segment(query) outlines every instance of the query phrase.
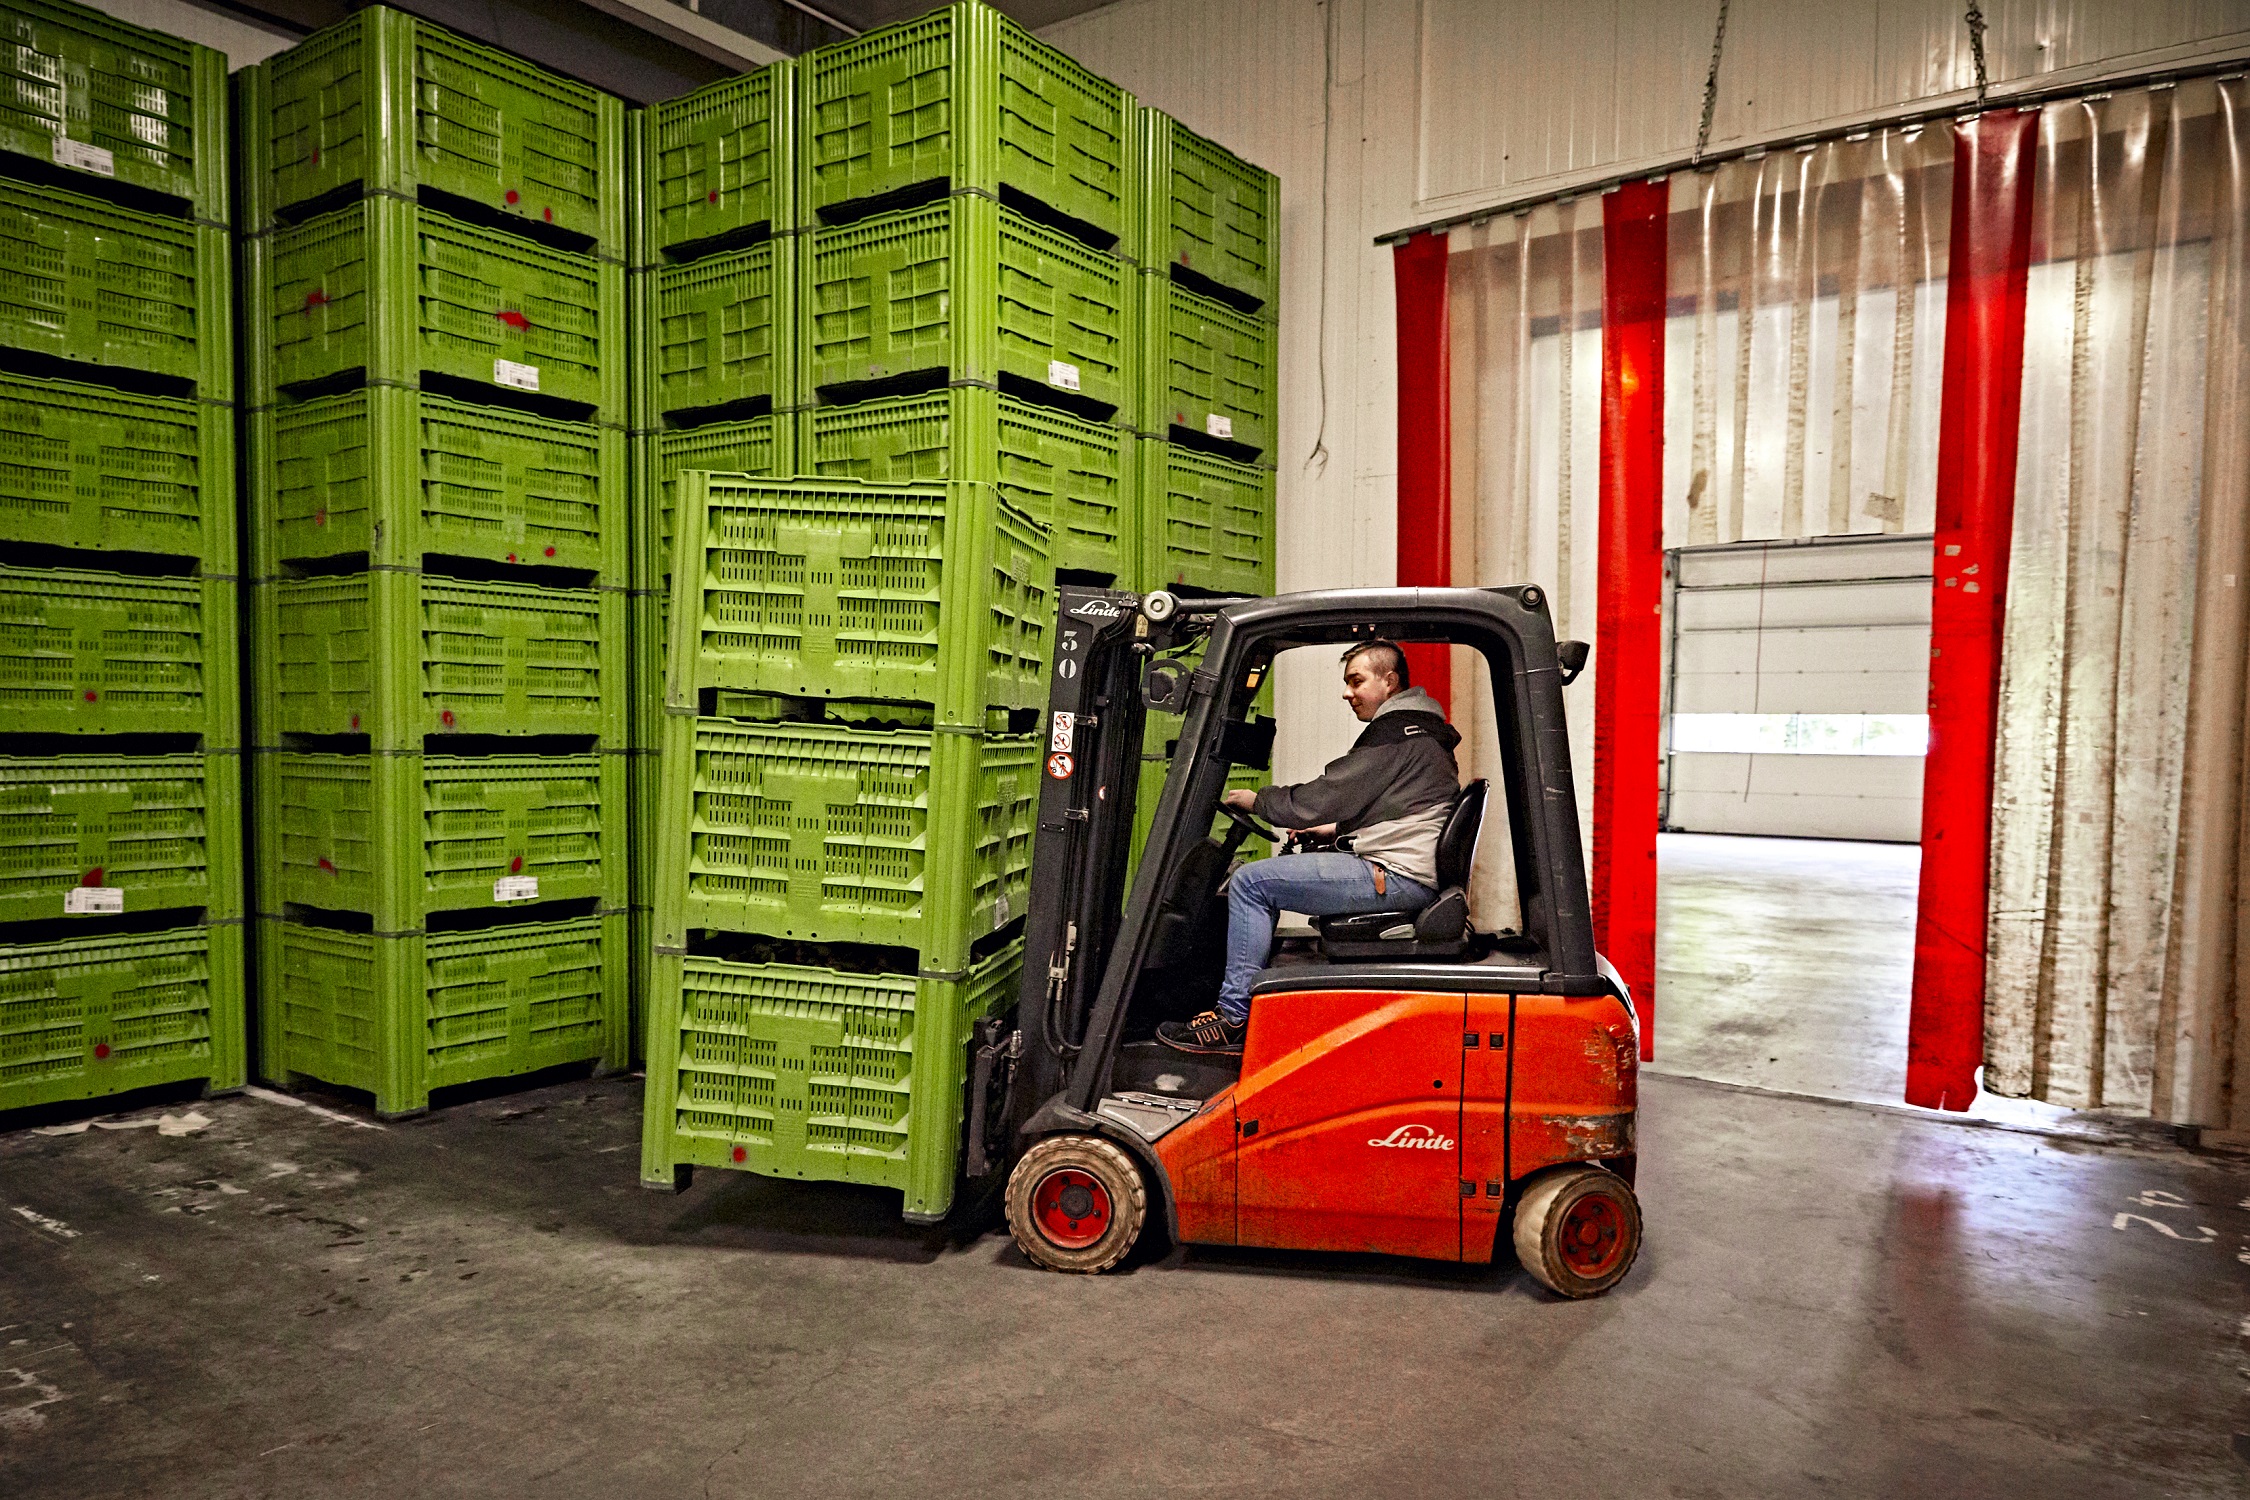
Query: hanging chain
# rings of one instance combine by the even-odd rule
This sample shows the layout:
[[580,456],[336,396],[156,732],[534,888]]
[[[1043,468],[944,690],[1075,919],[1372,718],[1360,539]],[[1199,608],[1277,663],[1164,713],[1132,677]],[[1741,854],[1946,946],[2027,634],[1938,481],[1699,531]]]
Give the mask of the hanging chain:
[[1713,48],[1704,92],[1700,123],[1691,162],[1699,162],[1705,151],[1713,124],[1718,94],[1718,82],[1728,11],[1729,0],[1721,0],[1719,8]]
[[1970,36],[1973,56],[1977,99],[1980,105],[1985,102],[1989,85],[1985,43],[1986,21],[1977,0],[1968,0],[1965,17]]

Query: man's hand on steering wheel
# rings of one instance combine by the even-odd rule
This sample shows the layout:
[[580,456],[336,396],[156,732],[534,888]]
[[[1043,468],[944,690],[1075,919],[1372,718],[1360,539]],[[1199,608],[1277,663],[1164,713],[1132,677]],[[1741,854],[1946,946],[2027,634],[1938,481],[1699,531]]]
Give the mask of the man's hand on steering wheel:
[[1257,820],[1253,814],[1256,794],[1242,789],[1229,789],[1222,794],[1219,812],[1237,825],[1241,831],[1258,836],[1269,842],[1279,842],[1280,835]]

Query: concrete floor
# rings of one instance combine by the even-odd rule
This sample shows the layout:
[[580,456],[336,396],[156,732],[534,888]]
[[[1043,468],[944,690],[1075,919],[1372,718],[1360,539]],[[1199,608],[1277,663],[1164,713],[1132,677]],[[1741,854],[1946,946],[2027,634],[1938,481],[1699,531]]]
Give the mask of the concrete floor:
[[1034,1272],[975,1207],[935,1231],[902,1225],[895,1194],[706,1172],[677,1199],[637,1187],[637,1081],[558,1082],[383,1126],[350,1101],[257,1094],[0,1132],[0,1497],[356,1497],[987,1496],[2234,1496],[2250,1492],[2250,1160],[2185,1152],[2148,1127],[2031,1129],[1842,1101],[1897,1098],[1913,893],[1913,849],[1668,836],[1662,850],[1663,1067],[1729,1079],[1644,1078],[1641,1183],[1649,1244],[1626,1283],[1599,1302],[1561,1303],[1510,1266],[1468,1269],[1386,1259],[1173,1249],[1094,1281]]
[[[1920,853],[1915,845],[1691,834],[1659,836],[1657,1071],[1829,1098],[1897,1105],[1903,1097]],[[2118,1121],[2114,1114],[2089,1114],[1980,1092],[1970,1116],[2018,1124],[2106,1134]]]
[[69,1133],[0,1135],[0,1493],[13,1497],[402,1497],[1295,1496],[2240,1496],[2248,1483],[2250,1165],[1653,1078],[1644,1087],[1645,1256],[1611,1297],[1573,1305],[1540,1293],[1513,1266],[1475,1270],[1362,1258],[1178,1250],[1114,1277],[1084,1280],[1033,1271],[973,1214],[935,1232],[901,1225],[894,1195],[706,1173],[678,1199],[635,1186],[637,1083],[625,1078],[554,1085],[374,1129],[258,1097],[179,1103]]

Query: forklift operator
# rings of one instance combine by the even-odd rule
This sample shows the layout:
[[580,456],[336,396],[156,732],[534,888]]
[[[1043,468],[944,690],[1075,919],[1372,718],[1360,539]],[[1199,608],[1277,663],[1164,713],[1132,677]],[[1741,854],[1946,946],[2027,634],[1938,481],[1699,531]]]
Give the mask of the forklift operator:
[[1227,888],[1229,922],[1224,975],[1215,1010],[1159,1027],[1159,1040],[1181,1052],[1238,1053],[1246,1033],[1252,984],[1270,957],[1279,911],[1322,917],[1391,910],[1417,911],[1435,898],[1437,844],[1460,789],[1454,751],[1460,739],[1429,692],[1411,685],[1409,665],[1397,644],[1379,639],[1355,643],[1343,656],[1344,699],[1365,728],[1351,750],[1310,783],[1225,792],[1226,805],[1258,816],[1275,827],[1334,837],[1333,852],[1293,853],[1245,864],[1233,873]]

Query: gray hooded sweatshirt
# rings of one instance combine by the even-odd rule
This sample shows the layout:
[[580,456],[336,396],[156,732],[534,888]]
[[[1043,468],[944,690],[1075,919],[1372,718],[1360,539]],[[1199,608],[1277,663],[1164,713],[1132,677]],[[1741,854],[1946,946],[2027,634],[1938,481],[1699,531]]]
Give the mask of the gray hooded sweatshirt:
[[1461,736],[1446,722],[1441,706],[1423,688],[1411,687],[1385,701],[1347,754],[1328,765],[1316,780],[1292,786],[1269,786],[1256,794],[1256,814],[1279,828],[1307,828],[1334,822],[1340,841],[1363,858],[1433,890],[1436,886],[1435,858],[1438,839],[1460,789],[1454,751]]

